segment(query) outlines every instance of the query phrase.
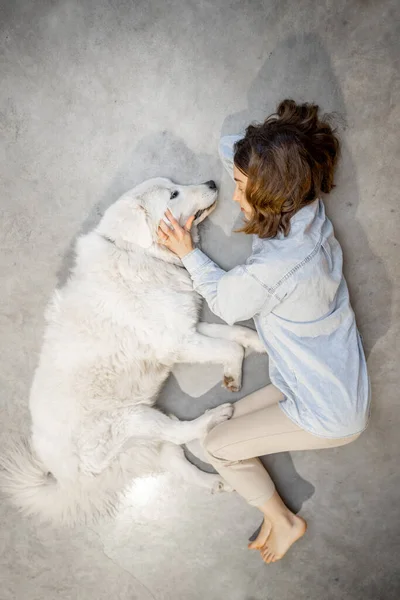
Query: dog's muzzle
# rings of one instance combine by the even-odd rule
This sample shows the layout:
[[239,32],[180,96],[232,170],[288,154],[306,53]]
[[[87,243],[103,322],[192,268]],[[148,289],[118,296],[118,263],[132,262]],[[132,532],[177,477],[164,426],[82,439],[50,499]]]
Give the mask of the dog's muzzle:
[[199,223],[203,221],[215,208],[217,203],[217,201],[216,200],[213,204],[208,207],[204,209],[201,209],[196,212],[194,216],[195,216],[194,223],[198,224]]

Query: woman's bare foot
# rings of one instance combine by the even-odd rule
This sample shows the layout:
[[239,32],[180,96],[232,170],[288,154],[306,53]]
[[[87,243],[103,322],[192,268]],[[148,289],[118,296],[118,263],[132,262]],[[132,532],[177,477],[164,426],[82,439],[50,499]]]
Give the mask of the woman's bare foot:
[[293,544],[304,535],[307,525],[304,520],[291,512],[285,505],[275,490],[273,495],[260,509],[264,515],[264,521],[257,538],[248,545],[248,549],[257,549],[266,563],[274,562],[282,558]]
[[272,525],[270,534],[260,551],[261,556],[266,563],[276,562],[282,558],[293,544],[303,536],[306,530],[307,525],[303,518],[293,515],[289,519],[285,517],[278,521],[275,521]]
[[261,550],[266,542],[271,532],[272,525],[270,521],[269,521],[265,516],[259,532],[256,538],[248,544],[248,549],[257,549]]

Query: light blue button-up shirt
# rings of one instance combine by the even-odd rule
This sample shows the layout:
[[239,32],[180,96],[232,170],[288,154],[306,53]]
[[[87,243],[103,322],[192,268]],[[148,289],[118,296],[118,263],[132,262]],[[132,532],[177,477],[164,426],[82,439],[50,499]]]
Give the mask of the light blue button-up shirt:
[[[286,397],[279,405],[286,415],[301,427],[314,435],[335,438],[350,436],[363,430],[367,424],[369,413],[369,382],[364,352],[349,299],[348,288],[342,272],[342,252],[321,200],[316,200],[295,214],[291,221],[291,230],[287,238],[281,233],[271,240],[253,236],[252,254],[245,263],[225,272],[198,249],[185,256],[182,261],[192,277],[194,287],[206,300],[211,310],[229,324],[253,318],[259,335],[269,354],[270,380]],[[220,154],[227,169],[233,177],[233,144],[240,136],[229,136],[221,139]]]

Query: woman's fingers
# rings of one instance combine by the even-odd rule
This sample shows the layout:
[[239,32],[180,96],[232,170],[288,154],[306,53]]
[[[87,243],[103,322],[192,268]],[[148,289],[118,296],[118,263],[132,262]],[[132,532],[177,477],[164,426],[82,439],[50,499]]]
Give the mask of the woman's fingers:
[[195,220],[195,216],[194,215],[190,217],[189,218],[186,223],[184,228],[185,228],[186,231],[190,232],[194,221]]
[[161,229],[162,230],[164,234],[168,234],[172,231],[171,230],[164,221],[160,221],[159,225],[159,229]]
[[166,212],[165,214],[172,226],[174,231],[177,233],[181,233],[184,231],[182,227],[181,227],[179,223],[175,218],[169,208]]
[[166,225],[164,222],[161,222],[157,230],[158,242],[164,245],[168,245],[169,243],[169,235],[171,231]]
[[189,241],[190,241],[190,248],[193,246],[190,233],[195,217],[193,216],[189,217],[184,227],[181,226],[168,208],[164,216],[168,219],[170,226],[163,220],[161,220],[157,231],[158,239],[158,243],[159,243],[167,247],[180,256],[180,250],[187,249]]
[[175,218],[169,208],[166,212],[165,214],[168,219],[173,227],[174,231],[178,233],[182,233],[185,231],[190,232],[192,226],[195,219],[194,215],[190,217],[189,218],[186,223],[183,229],[180,224]]
[[157,232],[158,239],[162,241],[164,241],[168,240],[168,236],[159,228]]
[[175,228],[171,229],[164,221],[161,221],[159,225],[159,230],[161,230],[168,240],[170,237],[177,238],[177,233],[178,233]]

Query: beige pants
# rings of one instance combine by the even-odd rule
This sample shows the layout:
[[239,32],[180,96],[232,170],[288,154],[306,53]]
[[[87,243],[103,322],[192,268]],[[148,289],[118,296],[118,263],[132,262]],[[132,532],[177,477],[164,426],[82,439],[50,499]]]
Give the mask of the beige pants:
[[357,438],[359,434],[344,438],[332,439],[315,436],[302,429],[290,420],[279,407],[279,402],[285,398],[275,386],[269,385],[235,403],[233,417],[210,431],[204,442],[204,447],[211,463],[227,482],[252,505],[261,506],[274,494],[275,486],[269,475],[257,457],[287,451],[319,449],[341,446],[349,443]]

